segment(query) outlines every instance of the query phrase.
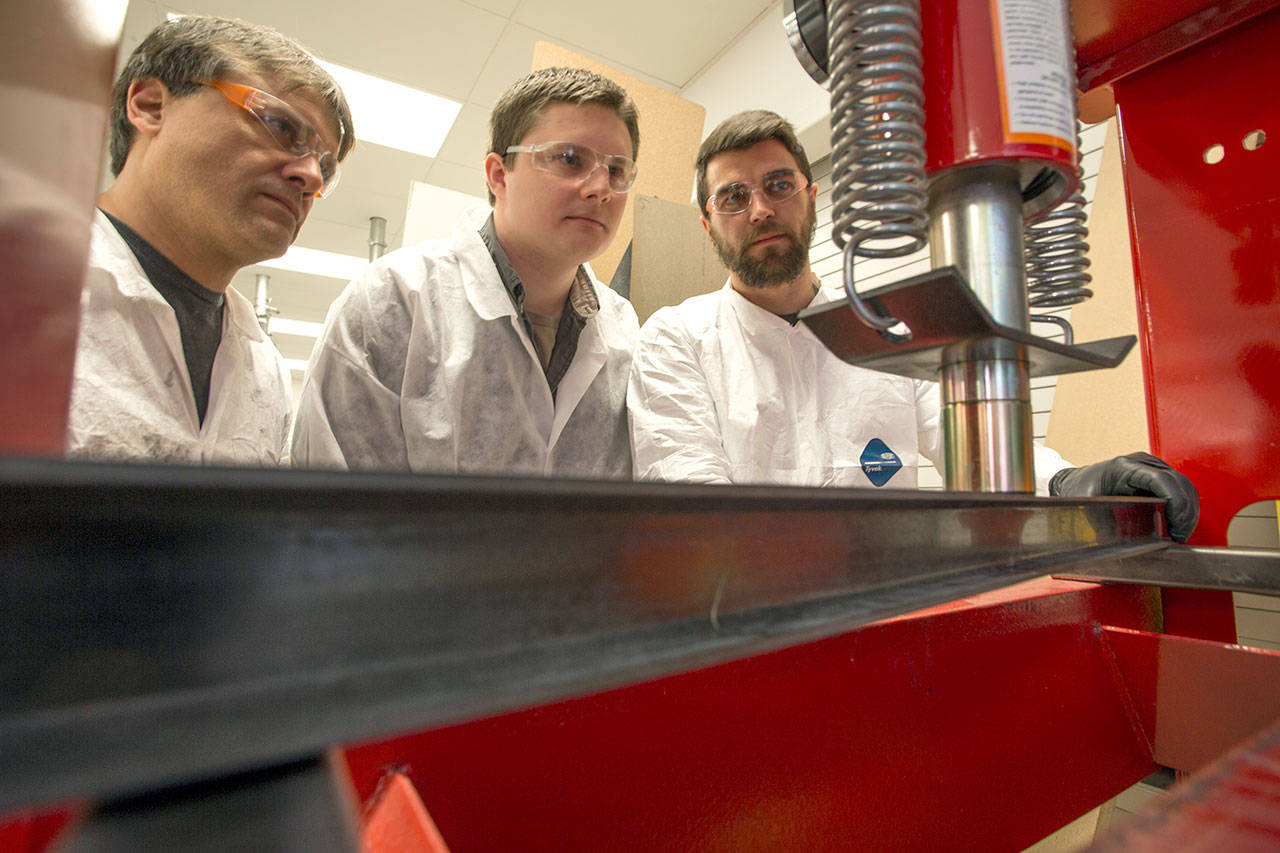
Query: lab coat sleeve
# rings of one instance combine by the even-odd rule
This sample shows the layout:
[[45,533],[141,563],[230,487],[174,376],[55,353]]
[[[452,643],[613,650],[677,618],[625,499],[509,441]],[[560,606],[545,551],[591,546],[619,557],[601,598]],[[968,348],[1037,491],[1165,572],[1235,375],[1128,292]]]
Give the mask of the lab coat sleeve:
[[940,416],[941,403],[939,386],[937,382],[914,379],[916,387],[917,445],[920,453],[928,459],[941,475],[943,471],[941,445]]
[[408,345],[414,322],[404,294],[391,270],[374,265],[350,284],[331,308],[312,355],[299,400],[292,441],[293,466],[379,470],[407,470],[409,465],[401,412],[401,390]]
[[1049,484],[1054,475],[1062,469],[1074,466],[1055,451],[1039,442],[1033,445],[1036,486],[1036,495],[1049,496]]
[[731,483],[729,462],[722,443],[718,420],[708,384],[688,335],[670,309],[657,312],[645,325],[633,359],[627,397],[634,475],[638,479],[708,483]]
[[[917,421],[919,449],[931,461],[945,480],[941,444],[940,415],[941,403],[939,386],[936,382],[917,381]],[[1033,459],[1036,483],[1036,494],[1046,497],[1049,493],[1049,482],[1058,471],[1071,465],[1056,452],[1037,441],[1033,445]]]

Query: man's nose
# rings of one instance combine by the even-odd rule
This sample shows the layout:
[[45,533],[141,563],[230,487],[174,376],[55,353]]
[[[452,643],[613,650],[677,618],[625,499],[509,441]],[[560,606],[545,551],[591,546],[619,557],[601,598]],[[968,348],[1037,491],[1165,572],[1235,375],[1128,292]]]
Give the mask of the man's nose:
[[751,222],[759,222],[774,216],[774,210],[771,203],[761,189],[753,189],[751,193],[751,201],[748,213]]
[[290,181],[299,184],[304,197],[314,196],[324,187],[324,179],[317,155],[309,153],[292,160],[285,166],[284,175]]
[[604,201],[612,197],[613,191],[609,179],[609,167],[604,163],[599,161],[582,182],[582,192],[585,197],[596,197]]

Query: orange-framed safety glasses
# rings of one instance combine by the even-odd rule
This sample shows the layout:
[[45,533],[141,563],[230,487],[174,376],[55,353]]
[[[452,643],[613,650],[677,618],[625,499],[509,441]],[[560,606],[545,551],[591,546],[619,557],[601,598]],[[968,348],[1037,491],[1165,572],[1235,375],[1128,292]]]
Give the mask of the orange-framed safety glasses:
[[336,154],[325,145],[317,130],[294,109],[276,96],[251,86],[220,80],[194,80],[194,82],[217,90],[229,100],[255,116],[276,143],[285,150],[301,158],[310,155],[315,155],[322,177],[322,188],[315,193],[315,198],[323,198],[330,194],[337,185],[340,175],[340,166]]

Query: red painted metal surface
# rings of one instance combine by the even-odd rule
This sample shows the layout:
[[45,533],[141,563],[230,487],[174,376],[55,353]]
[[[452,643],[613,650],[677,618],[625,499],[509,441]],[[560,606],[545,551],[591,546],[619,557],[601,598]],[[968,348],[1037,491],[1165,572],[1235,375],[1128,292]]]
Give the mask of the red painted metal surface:
[[[1225,545],[1227,525],[1239,509],[1258,500],[1280,497],[1280,105],[1272,91],[1280,73],[1280,8],[1115,83],[1128,198],[1153,449],[1198,484],[1204,506],[1193,543]],[[1250,152],[1241,144],[1248,133],[1260,129],[1271,132],[1265,144]],[[1202,155],[1216,143],[1223,146],[1225,157],[1213,166]]]
[[922,42],[925,59],[924,83],[926,170],[930,174],[949,167],[1007,160],[1034,161],[1058,170],[1066,182],[1055,201],[1044,201],[1051,208],[1071,193],[1076,185],[1074,151],[1045,144],[1006,140],[1002,118],[1001,93],[997,67],[998,45],[989,4],[956,0],[946,0],[927,6],[922,17]]
[[447,843],[459,850],[1019,849],[1043,837],[1151,772],[1155,766],[1119,690],[1114,662],[1105,654],[1098,623],[1151,630],[1159,619],[1153,593],[1140,589],[1044,581],[870,626],[837,638],[597,695],[352,749],[347,753],[357,790],[367,798],[388,765],[406,768]]
[[1162,630],[1174,635],[1223,643],[1234,643],[1237,638],[1233,594],[1227,591],[1168,588],[1161,590],[1162,610],[1163,617]]
[[1239,853],[1260,853],[1280,850],[1280,722],[1193,776],[1176,784],[1168,793],[1150,803],[1091,848],[1098,853],[1121,851],[1128,853],[1166,853],[1170,851],[1203,851]]
[[52,848],[53,843],[70,825],[78,813],[78,809],[69,808],[0,816],[0,850],[4,853],[39,853]]
[[1163,0],[1159,4],[1145,0],[1072,0],[1071,7],[1078,65],[1078,85],[1084,92],[1113,82],[1194,44],[1245,22],[1251,18],[1280,4],[1275,0],[1220,0],[1214,3],[1203,0]]
[[1105,628],[1104,643],[1116,661],[1138,720],[1157,763],[1181,771],[1197,771],[1244,741],[1280,721],[1280,653],[1120,628]]

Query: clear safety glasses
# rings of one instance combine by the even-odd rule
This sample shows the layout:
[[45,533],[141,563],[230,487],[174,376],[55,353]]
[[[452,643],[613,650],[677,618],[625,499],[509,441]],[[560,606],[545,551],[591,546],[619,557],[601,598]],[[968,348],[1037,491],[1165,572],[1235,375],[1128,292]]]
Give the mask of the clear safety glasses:
[[566,142],[550,142],[536,145],[514,145],[505,149],[504,156],[519,153],[528,153],[535,168],[581,183],[586,181],[602,166],[606,167],[610,189],[618,193],[627,193],[636,182],[637,168],[633,160],[622,155],[604,155],[589,147]]
[[771,203],[785,202],[798,194],[809,185],[808,179],[801,173],[795,170],[777,170],[766,175],[759,183],[739,182],[730,184],[718,190],[709,198],[708,207],[717,214],[733,215],[745,212],[750,208],[753,194],[758,191]]
[[333,151],[327,148],[315,128],[287,103],[268,93],[250,86],[220,80],[206,81],[191,81],[217,90],[229,100],[254,115],[277,143],[285,150],[299,158],[314,154],[319,166],[323,182],[321,189],[314,196],[322,199],[334,190],[340,176],[339,162]]

